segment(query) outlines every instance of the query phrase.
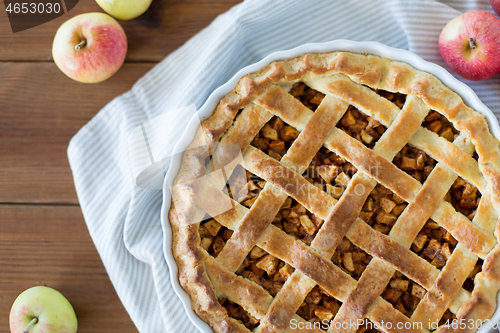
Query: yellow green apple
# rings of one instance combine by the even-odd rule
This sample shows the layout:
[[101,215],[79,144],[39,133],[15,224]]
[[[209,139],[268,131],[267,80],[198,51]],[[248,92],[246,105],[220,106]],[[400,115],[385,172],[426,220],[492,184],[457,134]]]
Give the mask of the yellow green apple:
[[124,31],[118,22],[107,14],[98,12],[82,14],[74,17],[64,23],[58,30],[55,36],[53,44],[52,52],[54,60],[59,69],[69,77],[77,81],[87,83],[96,83],[107,79],[117,72],[124,62],[127,51],[127,39]]
[[152,1],[153,0],[96,0],[97,4],[106,12],[112,16],[118,19],[123,20],[129,20],[137,17],[143,14],[149,7]]
[[11,333],[41,333],[45,332],[56,333],[75,333],[77,330],[77,318],[73,308],[67,299],[59,292],[51,288],[43,286],[37,286],[29,289],[20,294],[15,301],[12,306],[10,314],[10,327]]

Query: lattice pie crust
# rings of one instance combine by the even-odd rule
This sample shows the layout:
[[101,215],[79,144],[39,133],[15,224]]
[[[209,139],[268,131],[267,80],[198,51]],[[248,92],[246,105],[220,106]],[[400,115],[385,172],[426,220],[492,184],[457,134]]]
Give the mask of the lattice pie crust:
[[[382,331],[428,332],[435,329],[428,323],[439,322],[438,332],[473,332],[469,319],[487,319],[493,314],[500,285],[500,266],[497,223],[500,209],[500,144],[490,133],[484,117],[464,104],[461,98],[434,76],[403,63],[378,56],[345,52],[311,54],[272,63],[258,72],[243,76],[235,89],[222,99],[210,118],[204,121],[184,156],[173,186],[172,205],[169,216],[173,231],[173,253],[179,268],[179,281],[190,297],[195,312],[217,332],[268,332],[301,331],[295,323],[331,321],[329,332],[372,332],[366,325],[341,329],[333,324],[363,319],[372,323],[386,323]],[[225,143],[232,143],[240,147],[243,159],[234,163]],[[397,323],[422,322],[422,328],[396,329]],[[453,319],[468,320],[464,330],[446,324]],[[227,179],[232,177],[239,190],[224,190]],[[206,171],[215,165],[224,166],[224,173]],[[225,202],[231,208],[223,212],[215,209]],[[319,327],[307,332],[324,332]]]

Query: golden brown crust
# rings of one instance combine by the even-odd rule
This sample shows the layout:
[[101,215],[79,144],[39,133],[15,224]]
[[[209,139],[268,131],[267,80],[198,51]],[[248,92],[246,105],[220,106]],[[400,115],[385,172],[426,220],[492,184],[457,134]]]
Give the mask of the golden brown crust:
[[435,281],[439,273],[438,269],[416,254],[390,238],[376,231],[363,221],[359,219],[354,223],[352,228],[348,231],[347,236],[349,240],[366,252],[387,262],[407,276],[411,276],[412,279],[427,289],[431,287],[433,282]]
[[[421,204],[422,198],[436,184],[421,184],[393,165],[390,161],[406,142],[424,150],[440,163],[429,177],[440,178],[451,186],[458,175],[479,188],[485,201],[493,208],[482,207],[487,221],[470,223],[449,204],[443,201],[424,212],[410,206],[399,219],[409,221],[432,218],[451,233],[459,242],[470,261],[468,268],[477,257],[484,258],[483,271],[476,276],[474,289],[471,295],[459,308],[457,319],[488,319],[495,310],[497,293],[500,288],[500,267],[499,226],[494,227],[500,211],[500,152],[498,140],[490,134],[485,117],[468,107],[460,97],[432,75],[415,69],[407,64],[376,56],[343,52],[311,54],[275,62],[255,73],[248,74],[239,81],[235,89],[222,99],[211,117],[204,121],[193,142],[185,153],[173,188],[172,201],[169,217],[173,233],[173,253],[179,268],[179,281],[190,296],[195,312],[218,332],[248,332],[247,328],[228,314],[218,301],[219,296],[248,303],[247,311],[261,320],[260,332],[283,331],[294,314],[290,312],[299,305],[301,296],[307,293],[317,284],[346,303],[340,310],[341,318],[361,318],[367,316],[373,321],[406,322],[410,321],[380,297],[380,289],[371,294],[363,293],[370,285],[368,278],[390,266],[408,274],[429,290],[427,300],[417,307],[416,318],[425,317],[429,311],[445,312],[462,284],[448,281],[464,272],[453,265],[440,273],[414,257],[408,249],[419,228],[410,231],[398,220],[389,237],[370,230],[364,221],[346,218],[351,213],[357,216],[364,200],[347,200],[357,184],[361,184],[367,189],[375,187],[375,179],[407,201]],[[250,156],[257,154],[258,158],[250,161],[257,173],[267,167],[278,168],[276,162],[247,149],[253,137],[274,114],[301,131],[303,136],[281,161],[295,179],[306,169],[319,143],[347,158],[361,171],[356,174],[339,203],[320,194],[318,200],[331,201],[331,205],[320,206],[320,201],[310,201],[291,191],[287,193],[318,213],[325,223],[310,247],[295,241],[281,230],[269,225],[287,196],[282,192],[267,203],[258,199],[250,211],[236,203],[233,208],[218,216],[218,222],[236,232],[217,259],[209,258],[200,245],[197,220],[200,214],[197,205],[209,212],[211,201],[196,201],[200,191],[216,199],[219,189],[204,186],[205,160],[210,151],[208,147],[220,141],[233,143]],[[320,112],[313,113],[286,92],[286,87],[299,80],[327,95],[325,105],[340,109],[352,104],[387,127],[387,131],[372,151],[340,130],[332,127],[339,119]],[[250,284],[234,274],[244,257],[255,244],[295,267],[295,271],[272,302],[260,286]],[[338,269],[329,259],[344,234],[375,257],[358,283]],[[418,126],[431,108],[446,117],[462,135],[452,144]],[[403,111],[360,84],[408,95],[409,99]],[[245,297],[229,285],[255,290],[252,297]],[[266,178],[268,188],[286,185],[271,177]],[[307,127],[308,122],[315,117],[328,125]],[[439,332],[460,331],[451,327],[440,327]],[[287,294],[293,293],[295,301],[284,303]],[[364,233],[371,235],[371,242],[363,242]],[[392,273],[377,277],[383,283]],[[471,156],[475,149],[478,156],[477,163]],[[237,112],[242,109],[240,117],[234,122]],[[241,252],[233,258],[230,251]],[[305,142],[315,142],[310,148]],[[250,126],[236,125],[239,121]],[[301,282],[301,289],[293,285]],[[456,256],[450,262],[460,261]],[[221,154],[220,165],[225,161]],[[346,225],[338,224],[341,218]]]

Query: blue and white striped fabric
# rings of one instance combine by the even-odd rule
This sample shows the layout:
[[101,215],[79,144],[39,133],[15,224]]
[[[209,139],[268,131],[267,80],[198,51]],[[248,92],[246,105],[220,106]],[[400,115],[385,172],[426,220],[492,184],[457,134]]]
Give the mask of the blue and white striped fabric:
[[[141,189],[135,185],[128,154],[128,136],[137,126],[158,115],[193,103],[199,108],[214,89],[225,82],[242,67],[255,62],[274,51],[292,48],[305,43],[344,39],[360,41],[377,41],[393,47],[409,49],[429,61],[445,66],[437,47],[439,33],[447,22],[464,11],[476,9],[491,11],[488,0],[391,0],[247,0],[219,17],[210,25],[166,58],[135,84],[132,90],[112,101],[91,120],[70,142],[68,154],[81,207],[91,235],[117,293],[141,333],[180,332],[197,332],[196,328],[189,321],[170,284],[168,269],[162,253],[162,229],[160,223],[161,191]],[[490,109],[500,116],[500,76],[489,80],[477,83],[467,82]],[[167,128],[172,148],[192,114],[172,114],[172,126]]]

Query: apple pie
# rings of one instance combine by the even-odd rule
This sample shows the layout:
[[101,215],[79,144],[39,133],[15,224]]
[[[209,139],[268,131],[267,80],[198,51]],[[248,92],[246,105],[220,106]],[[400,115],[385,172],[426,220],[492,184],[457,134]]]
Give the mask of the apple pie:
[[244,76],[233,90],[222,98],[210,117],[203,122],[183,156],[180,168],[174,182],[169,217],[173,232],[173,253],[178,266],[180,283],[190,297],[194,311],[217,332],[430,332],[473,332],[494,313],[500,284],[500,253],[497,230],[500,208],[500,143],[490,132],[485,117],[465,104],[461,98],[433,75],[416,69],[405,63],[373,55],[345,52],[305,55],[274,62],[257,72]]

